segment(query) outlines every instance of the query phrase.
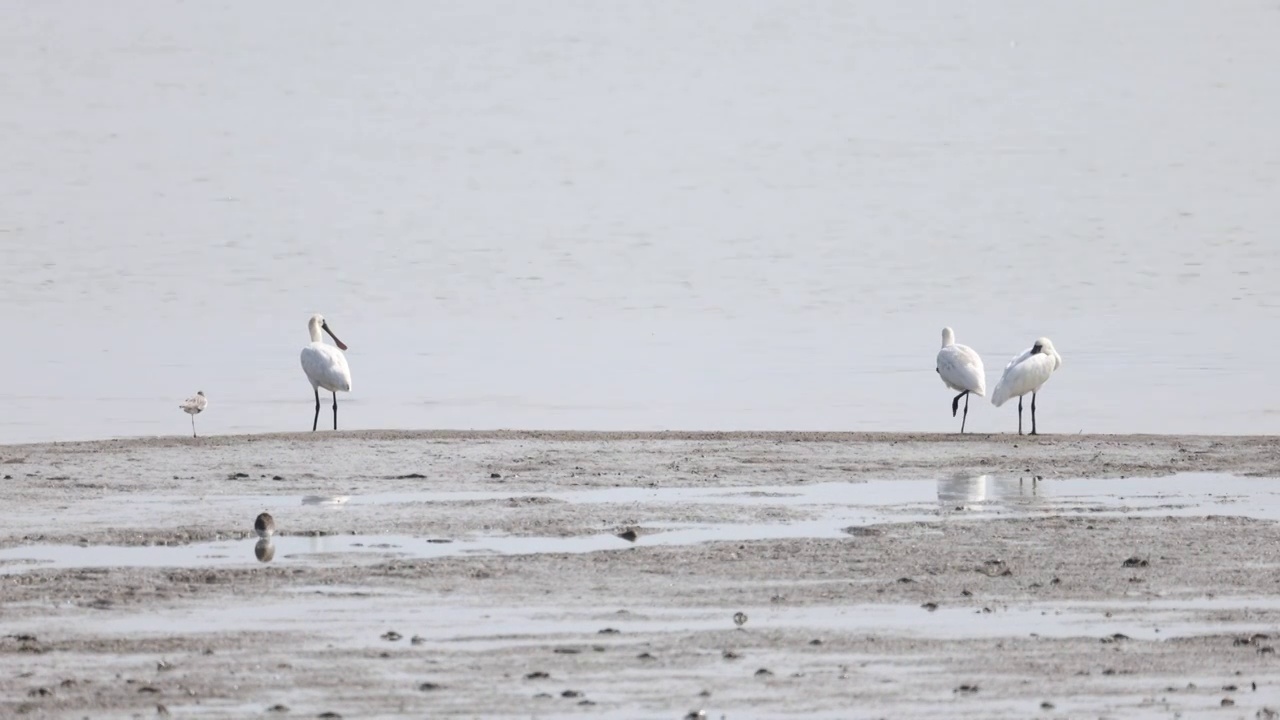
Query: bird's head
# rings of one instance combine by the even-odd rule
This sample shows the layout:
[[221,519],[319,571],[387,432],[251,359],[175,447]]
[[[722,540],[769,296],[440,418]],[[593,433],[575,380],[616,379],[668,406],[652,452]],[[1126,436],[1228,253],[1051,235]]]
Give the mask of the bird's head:
[[947,347],[953,345],[955,341],[954,333],[951,327],[944,327],[942,331],[942,347]]
[[1036,340],[1033,345],[1031,351],[1031,355],[1040,354],[1046,354],[1053,358],[1055,363],[1055,370],[1062,365],[1062,358],[1057,352],[1052,343],[1047,337],[1041,337]]
[[309,321],[309,329],[314,342],[319,340],[319,332],[322,330],[332,338],[336,346],[342,350],[346,350],[347,346],[335,335],[328,325],[326,320],[323,315],[317,313],[312,315]]

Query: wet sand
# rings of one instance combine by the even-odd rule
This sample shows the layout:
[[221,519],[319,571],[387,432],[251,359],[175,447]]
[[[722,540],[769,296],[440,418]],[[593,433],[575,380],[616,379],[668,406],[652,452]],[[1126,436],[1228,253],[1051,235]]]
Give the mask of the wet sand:
[[[700,708],[710,717],[1264,717],[1280,708],[1280,484],[1280,441],[1271,437],[1137,436],[941,436],[908,434],[401,432],[388,431],[0,446],[0,500],[6,507],[0,545],[0,716],[69,717],[195,716],[382,717],[424,716],[681,718]],[[251,523],[262,509],[275,515],[278,531],[266,563]]]

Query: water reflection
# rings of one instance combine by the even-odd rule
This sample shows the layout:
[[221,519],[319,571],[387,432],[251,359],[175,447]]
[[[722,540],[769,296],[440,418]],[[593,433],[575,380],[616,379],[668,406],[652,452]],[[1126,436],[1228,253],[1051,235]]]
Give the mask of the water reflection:
[[308,495],[301,498],[302,505],[341,505],[347,503],[351,496],[330,496]]
[[274,557],[275,551],[275,547],[269,538],[262,538],[257,541],[254,546],[254,554],[258,561],[265,563],[270,562]]
[[937,481],[937,498],[940,505],[949,508],[963,508],[969,510],[1000,509],[1036,503],[1043,499],[1041,482],[1034,478],[1016,478],[987,475],[973,476],[959,474]]

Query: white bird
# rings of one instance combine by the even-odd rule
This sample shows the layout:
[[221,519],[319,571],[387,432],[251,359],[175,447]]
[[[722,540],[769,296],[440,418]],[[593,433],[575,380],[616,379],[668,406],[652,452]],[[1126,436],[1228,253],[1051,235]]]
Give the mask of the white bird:
[[1042,337],[1034,342],[1033,346],[1011,360],[1006,367],[1000,380],[995,387],[991,400],[994,405],[998,407],[1014,396],[1019,397],[1019,434],[1022,435],[1022,396],[1028,393],[1032,394],[1031,408],[1032,428],[1030,434],[1036,435],[1036,393],[1050,377],[1062,365],[1062,359],[1048,338]]
[[[323,388],[333,393],[333,405],[334,429],[337,430],[337,410],[336,391],[351,392],[351,376],[347,361],[342,351],[347,349],[346,345],[332,332],[323,316],[315,313],[310,319],[308,325],[311,342],[301,350],[301,364],[308,379],[312,385],[316,400],[313,424],[313,432],[317,429],[320,407],[319,388]],[[333,339],[336,347],[324,344],[321,335],[321,329]]]
[[955,343],[953,329],[946,326],[942,331],[942,346],[937,355],[936,370],[946,386],[959,392],[952,402],[953,417],[957,414],[959,401],[962,396],[965,400],[964,413],[961,430],[963,434],[967,417],[969,394],[985,395],[985,370],[981,359],[977,352],[967,346]]
[[186,400],[178,407],[191,416],[192,427],[193,431],[193,437],[197,437],[194,422],[194,416],[206,409],[208,402],[206,397],[202,391],[198,391],[196,395]]

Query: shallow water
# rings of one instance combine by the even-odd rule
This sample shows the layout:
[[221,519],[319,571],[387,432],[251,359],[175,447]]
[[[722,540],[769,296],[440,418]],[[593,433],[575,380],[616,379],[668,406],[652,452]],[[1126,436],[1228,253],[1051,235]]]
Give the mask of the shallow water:
[[[1274,3],[1201,4],[1172,11],[1166,3],[943,4],[883,2],[796,6],[792,3],[588,4],[572,1],[382,4],[376,9],[338,3],[212,4],[127,0],[121,4],[13,3],[0,30],[0,67],[6,68],[0,149],[10,171],[0,174],[3,332],[0,442],[188,433],[178,402],[202,388],[211,404],[196,423],[203,434],[307,429],[313,401],[297,361],[309,312],[324,312],[350,349],[355,391],[341,402],[343,427],[777,428],[954,430],[946,392],[932,370],[942,325],[985,356],[990,387],[1002,365],[1039,335],[1052,336],[1067,362],[1039,399],[1041,428],[1054,432],[1280,432],[1280,406],[1266,388],[1275,353],[1265,329],[1280,320],[1280,248],[1271,237],[1280,219],[1280,105],[1272,70],[1280,61]],[[967,422],[977,432],[1014,430],[1016,412],[977,402]]]
[[[851,529],[887,523],[922,520],[979,521],[986,519],[1061,516],[1239,516],[1280,521],[1280,489],[1270,480],[1206,473],[1191,473],[1165,478],[1083,479],[1036,480],[1032,478],[955,477],[932,481],[882,481],[732,488],[617,488],[520,494],[519,498],[545,498],[573,504],[607,504],[624,506],[679,504],[687,510],[700,505],[775,506],[808,510],[809,519],[770,523],[692,522],[650,522],[634,542],[609,533],[569,537],[539,537],[480,534],[457,538],[374,535],[274,536],[264,543],[255,538],[186,544],[139,546],[33,544],[0,549],[0,574],[52,567],[209,567],[243,565],[255,562],[341,564],[366,558],[432,558],[482,554],[508,555],[620,551],[639,546],[691,545],[710,542],[849,537]],[[107,517],[117,526],[171,515],[197,504],[205,514],[233,510],[251,518],[258,508],[267,507],[278,519],[291,517],[298,506],[315,506],[324,512],[358,511],[364,507],[509,499],[512,493],[427,491],[344,496],[277,496],[118,496],[79,507],[64,515],[84,522]]]

